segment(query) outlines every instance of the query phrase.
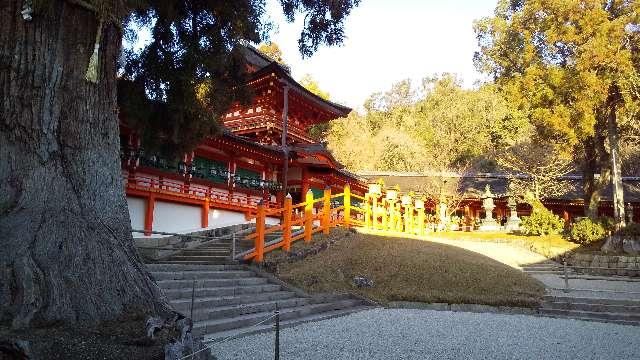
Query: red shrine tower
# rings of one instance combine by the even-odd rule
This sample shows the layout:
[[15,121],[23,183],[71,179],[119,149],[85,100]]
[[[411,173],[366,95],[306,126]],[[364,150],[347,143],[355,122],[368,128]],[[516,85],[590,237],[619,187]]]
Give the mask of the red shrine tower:
[[257,203],[261,201],[268,207],[281,207],[285,194],[290,193],[297,203],[310,189],[317,198],[327,186],[334,192],[341,192],[345,184],[350,184],[353,193],[363,195],[366,191],[366,183],[343,169],[323,144],[314,141],[308,134],[311,126],[346,116],[352,109],[326,100],[310,92],[291,77],[289,69],[268,58],[252,47],[244,47],[250,74],[249,86],[256,92],[252,104],[244,106],[238,104],[229,109],[222,121],[226,129],[221,136],[205,139],[191,154],[185,154],[182,162],[172,163],[140,151],[138,136],[126,126],[126,118],[121,123],[122,168],[132,226],[136,230],[176,232],[197,231],[202,229],[226,226],[246,222],[245,216],[255,210]]

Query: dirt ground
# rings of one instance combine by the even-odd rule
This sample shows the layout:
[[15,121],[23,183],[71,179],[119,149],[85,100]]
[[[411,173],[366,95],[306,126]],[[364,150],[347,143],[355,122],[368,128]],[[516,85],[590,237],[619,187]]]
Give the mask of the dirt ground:
[[0,324],[0,360],[13,359],[23,359],[6,353],[6,344],[20,340],[29,342],[30,359],[45,360],[115,359],[122,360],[126,359],[157,360],[164,359],[163,346],[166,342],[167,336],[163,335],[153,340],[147,338],[145,334],[145,322],[141,320],[129,320],[118,322],[106,322],[97,326],[72,328],[60,326],[51,326],[25,330],[12,330],[5,324]]

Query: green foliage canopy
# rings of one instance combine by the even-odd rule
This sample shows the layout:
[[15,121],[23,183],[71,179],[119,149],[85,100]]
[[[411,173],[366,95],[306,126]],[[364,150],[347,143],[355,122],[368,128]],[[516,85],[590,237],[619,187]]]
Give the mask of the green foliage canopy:
[[[213,1],[209,0],[183,1],[139,1],[111,0],[113,7],[104,9],[103,14],[112,14],[118,7],[129,47],[124,51],[121,63],[123,80],[119,86],[119,106],[127,120],[142,135],[145,145],[175,156],[193,148],[205,137],[216,133],[219,129],[218,120],[234,101],[248,101],[253,94],[244,86],[247,76],[241,45],[246,42],[259,43],[268,38],[271,27],[265,8],[266,0]],[[294,21],[297,15],[304,15],[303,26],[298,43],[302,56],[311,56],[321,44],[333,45],[341,43],[344,38],[343,24],[352,9],[360,0],[325,1],[279,0],[287,21]],[[150,29],[152,40],[140,51],[134,51],[133,45],[141,28]]]
[[374,93],[365,103],[365,114],[351,113],[347,118],[333,121],[327,138],[329,147],[340,161],[353,171],[371,170],[382,171],[408,171],[419,172],[456,170],[471,164],[485,170],[490,170],[492,166],[492,155],[495,151],[526,137],[531,130],[526,118],[510,106],[493,85],[485,85],[476,89],[464,89],[452,75],[446,74],[425,80],[422,90],[413,89],[407,80],[394,85],[388,93]]
[[481,19],[475,23],[480,50],[475,56],[476,67],[480,70],[491,75],[513,103],[528,114],[540,137],[561,144],[576,145],[583,139],[593,134],[598,110],[610,100],[613,93],[620,95],[619,104],[632,104],[635,100],[635,90],[638,86],[640,19],[640,3],[636,1],[558,0],[542,0],[522,1],[500,0],[494,16]]

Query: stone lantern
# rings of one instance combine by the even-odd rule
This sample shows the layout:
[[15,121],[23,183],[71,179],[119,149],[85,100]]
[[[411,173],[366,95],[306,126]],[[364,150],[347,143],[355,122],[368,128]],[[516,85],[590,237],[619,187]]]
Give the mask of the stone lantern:
[[633,214],[634,208],[631,203],[627,203],[627,205],[625,208],[625,213],[627,217],[627,225],[630,224],[631,224],[635,221],[633,221],[634,212]]
[[382,193],[382,187],[380,184],[376,183],[372,183],[368,184],[368,192],[371,194],[377,195],[381,195]]
[[519,226],[520,226],[521,218],[520,220],[517,214],[517,203],[514,197],[510,195],[507,205],[510,211],[510,216],[506,224],[505,229],[505,230],[510,231],[516,231],[520,229]]
[[487,184],[485,188],[485,191],[482,195],[483,204],[483,208],[485,212],[485,218],[483,219],[479,228],[480,231],[496,231],[500,230],[500,226],[493,217],[492,211],[495,207],[493,199],[494,199],[494,195],[491,193],[490,186]]

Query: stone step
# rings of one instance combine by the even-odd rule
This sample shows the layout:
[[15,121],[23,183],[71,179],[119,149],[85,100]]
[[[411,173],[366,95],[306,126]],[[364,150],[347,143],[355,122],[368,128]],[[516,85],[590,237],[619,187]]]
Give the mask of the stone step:
[[[239,328],[252,326],[264,320],[266,324],[274,322],[273,316],[274,311],[265,312],[250,314],[229,318],[201,321],[194,324],[193,332],[197,335],[201,335]],[[281,321],[291,320],[311,315],[317,313],[343,309],[359,305],[360,301],[356,300],[343,300],[335,302],[315,304],[284,309],[280,311],[280,317]]]
[[209,261],[200,261],[178,260],[163,260],[162,263],[163,264],[190,265],[188,264],[195,265],[237,265],[239,261],[233,260],[230,257],[225,260]]
[[611,299],[607,298],[585,297],[559,296],[548,295],[544,295],[544,301],[553,302],[566,302],[579,303],[596,304],[611,305],[634,306],[640,306],[640,300],[626,299]]
[[551,269],[547,270],[540,269],[542,270],[531,270],[523,269],[523,272],[529,274],[545,274],[560,275],[564,274],[563,270],[555,270]]
[[[295,297],[295,293],[287,291],[275,291],[277,292],[272,292],[253,294],[248,294],[233,296],[202,298],[194,300],[194,311],[201,310],[212,309],[218,307],[242,304],[245,303],[262,302],[287,299]],[[171,301],[172,306],[178,311],[189,312],[191,307],[191,298]]]
[[275,311],[276,303],[280,309],[283,309],[302,306],[310,304],[310,298],[305,298],[296,297],[292,298],[262,302],[254,302],[231,305],[199,310],[194,312],[193,319],[195,321],[211,320],[225,318],[231,318],[250,314]]
[[610,323],[623,325],[636,326],[640,326],[640,321],[615,320],[607,319],[603,319],[583,317],[568,316],[556,315],[543,315],[545,316],[554,318],[569,319],[575,320],[595,322]]
[[573,318],[585,318],[607,320],[619,320],[623,321],[636,322],[640,323],[640,314],[619,313],[586,311],[574,310],[550,309],[542,308],[540,311],[541,314],[548,315],[558,315]]
[[632,306],[608,304],[578,303],[580,302],[543,302],[543,309],[549,309],[572,310],[594,312],[625,313],[636,314],[640,314],[640,306]]
[[173,272],[151,272],[152,277],[157,281],[164,280],[173,280],[196,279],[219,279],[240,278],[255,277],[255,273],[251,271],[241,270],[213,271],[195,271]]
[[[248,294],[252,294],[281,291],[281,286],[276,284],[260,284],[258,285],[252,285],[228,287],[215,287],[195,289],[195,299],[214,297],[232,296]],[[190,299],[194,289],[186,288],[181,289],[168,289],[164,290],[165,295],[171,300],[186,299]]]
[[[320,321],[348,315],[358,312],[372,309],[372,307],[359,305],[355,307],[318,313],[307,316],[280,322],[280,328],[287,328],[310,322]],[[210,343],[222,341],[226,339],[238,338],[256,334],[265,333],[274,331],[274,323],[248,327],[233,329],[219,332],[211,333],[204,335],[205,342]]]
[[193,265],[187,264],[179,265],[181,264],[158,263],[151,264],[146,264],[147,269],[151,272],[166,272],[189,271],[213,271],[236,270],[245,270],[246,268],[241,265]]
[[521,265],[522,269],[540,270],[551,269],[563,269],[563,267],[562,266],[554,265]]
[[169,258],[173,261],[195,261],[199,262],[206,261],[224,261],[228,259],[229,259],[229,255],[216,255],[212,256],[208,255],[176,255]]
[[219,249],[215,248],[213,249],[201,248],[186,250],[181,251],[179,255],[186,256],[228,256],[232,250],[229,248]]
[[[195,281],[195,288],[197,289],[201,288],[224,287],[255,285],[267,284],[268,280],[264,278],[256,277],[251,277],[249,278],[225,279],[201,279]],[[166,290],[177,289],[192,289],[194,282],[193,280],[163,280],[161,281],[157,281],[158,286],[162,289]]]

